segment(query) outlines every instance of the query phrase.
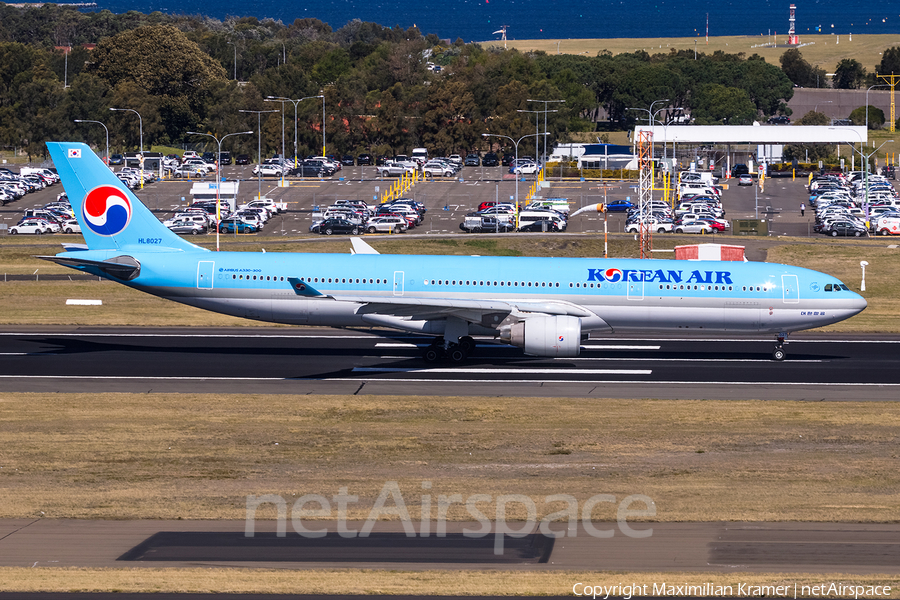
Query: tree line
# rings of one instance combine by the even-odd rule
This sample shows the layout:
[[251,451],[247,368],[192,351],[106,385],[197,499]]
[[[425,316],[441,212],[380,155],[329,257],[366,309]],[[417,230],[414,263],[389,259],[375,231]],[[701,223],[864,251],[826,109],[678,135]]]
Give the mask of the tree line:
[[[790,67],[771,65],[757,55],[681,52],[582,56],[529,53],[446,40],[416,30],[354,21],[336,30],[316,19],[298,19],[290,24],[248,17],[219,20],[197,15],[83,12],[57,4],[25,9],[0,4],[0,146],[24,148],[30,155],[45,155],[45,141],[79,139],[102,148],[106,132],[98,124],[76,123],[75,119],[99,121],[108,127],[112,152],[137,149],[142,125],[144,147],[205,142],[187,131],[208,132],[218,136],[262,127],[263,155],[280,152],[283,138],[288,155],[293,151],[295,121],[299,155],[320,153],[323,122],[328,153],[395,154],[422,145],[441,155],[512,147],[503,137],[483,137],[487,133],[519,139],[547,126],[550,142],[567,141],[572,133],[598,130],[595,114],[605,110],[613,127],[630,127],[650,115],[629,108],[682,109],[698,124],[745,124],[784,111],[795,86]],[[256,156],[257,136],[234,136],[222,148]],[[525,153],[535,138],[528,138],[519,149]],[[137,110],[140,120],[130,111],[109,111],[110,107]]]

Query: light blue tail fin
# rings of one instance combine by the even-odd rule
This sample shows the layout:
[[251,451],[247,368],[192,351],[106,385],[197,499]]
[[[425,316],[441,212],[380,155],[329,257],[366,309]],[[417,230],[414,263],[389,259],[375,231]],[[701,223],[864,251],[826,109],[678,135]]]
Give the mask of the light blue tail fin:
[[148,251],[183,250],[194,251],[202,249],[172,233],[127,187],[89,147],[82,143],[48,142],[47,146],[88,246],[92,250],[122,250],[126,249]]

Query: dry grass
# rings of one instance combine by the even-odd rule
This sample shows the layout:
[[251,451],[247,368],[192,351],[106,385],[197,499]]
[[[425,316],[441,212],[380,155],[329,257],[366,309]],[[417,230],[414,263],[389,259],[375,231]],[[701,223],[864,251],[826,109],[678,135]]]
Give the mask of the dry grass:
[[[704,37],[657,38],[510,40],[507,46],[523,51],[543,51],[549,54],[557,54],[557,42],[560,53],[595,55],[599,52],[608,51],[614,55],[639,51],[645,51],[651,54],[668,53],[672,50],[687,50],[693,52],[696,46],[698,52],[708,54],[720,51],[731,54],[743,53],[747,56],[758,54],[771,64],[780,65],[779,59],[786,50],[786,32],[782,32],[777,40],[781,47],[762,47],[758,45],[773,41],[767,36],[720,36],[710,37],[708,46]],[[800,48],[804,59],[831,72],[840,61],[846,58],[856,59],[870,72],[875,72],[884,50],[898,45],[897,35],[853,35],[852,40],[846,36],[801,34],[801,42],[806,45]],[[481,43],[486,46],[503,45],[495,40]]]
[[[361,500],[350,508],[350,518],[365,518],[386,481],[397,480],[415,519],[423,480],[433,481],[432,494],[528,494],[542,512],[555,510],[542,502],[545,495],[566,493],[582,500],[597,493],[649,495],[657,503],[659,521],[784,520],[894,521],[900,513],[900,476],[896,469],[900,405],[889,403],[823,403],[486,398],[259,396],[177,394],[2,394],[0,402],[0,517],[243,519],[246,495],[279,494],[288,499],[307,493],[334,494],[344,484]],[[463,505],[450,512],[451,519],[470,519]],[[595,518],[615,518],[598,511]]]
[[401,571],[348,569],[320,570],[221,569],[217,568],[166,569],[148,568],[126,569],[51,569],[0,568],[4,591],[33,592],[91,592],[250,593],[342,595],[349,593],[363,595],[383,594],[440,595],[570,595],[574,584],[580,582],[594,586],[647,585],[646,596],[653,592],[653,584],[732,586],[736,594],[740,584],[751,586],[789,586],[793,598],[793,586],[818,585],[831,582],[867,586],[892,586],[891,595],[880,598],[900,596],[900,579],[895,575],[850,575],[834,574],[826,577],[820,574],[701,573],[697,574],[629,572],[605,573],[570,571]]

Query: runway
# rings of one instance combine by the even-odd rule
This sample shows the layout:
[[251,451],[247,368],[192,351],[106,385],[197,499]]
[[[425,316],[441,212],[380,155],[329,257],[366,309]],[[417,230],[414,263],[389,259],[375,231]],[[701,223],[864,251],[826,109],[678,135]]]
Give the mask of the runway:
[[[499,555],[496,533],[471,534],[481,528],[480,523],[447,522],[447,536],[424,535],[417,529],[411,537],[398,522],[378,522],[371,535],[347,537],[336,534],[337,523],[329,521],[305,521],[309,529],[328,529],[327,535],[318,538],[302,537],[288,523],[284,537],[275,536],[275,521],[257,522],[253,538],[245,535],[245,521],[125,521],[0,519],[0,566],[105,568],[226,566],[281,569],[374,568],[410,570],[492,568],[508,569],[667,572],[715,572],[900,573],[900,524],[829,523],[630,523],[636,531],[649,535],[640,538],[625,536],[615,523],[592,523],[593,532],[552,522],[548,529],[566,532],[566,537],[547,537],[536,528],[503,538]],[[360,531],[364,522],[345,522],[348,531]],[[510,522],[509,528],[518,532],[525,524]]]
[[555,359],[526,357],[521,350],[481,338],[472,357],[462,365],[424,363],[419,354],[430,338],[396,334],[384,338],[369,331],[299,328],[168,329],[55,327],[34,329],[8,328],[0,333],[0,380],[6,391],[117,392],[297,393],[423,395],[421,394],[689,399],[896,400],[900,392],[900,339],[867,335],[805,334],[796,336],[788,346],[788,360],[778,364],[770,359],[773,340],[720,337],[704,339],[669,337],[588,339],[579,358]]

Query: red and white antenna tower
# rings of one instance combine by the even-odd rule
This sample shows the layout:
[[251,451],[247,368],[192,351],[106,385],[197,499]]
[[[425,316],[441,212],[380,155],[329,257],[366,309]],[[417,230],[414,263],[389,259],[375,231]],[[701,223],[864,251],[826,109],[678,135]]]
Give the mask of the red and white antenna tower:
[[790,8],[789,24],[788,41],[788,45],[796,46],[800,44],[799,40],[799,36],[795,32],[795,14],[796,6],[792,3],[789,8]]

